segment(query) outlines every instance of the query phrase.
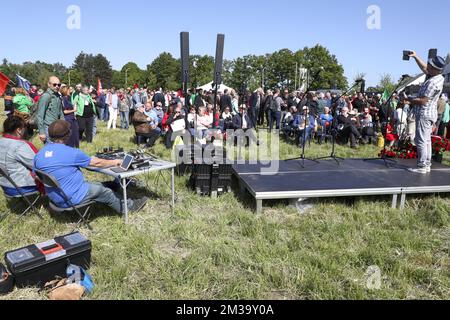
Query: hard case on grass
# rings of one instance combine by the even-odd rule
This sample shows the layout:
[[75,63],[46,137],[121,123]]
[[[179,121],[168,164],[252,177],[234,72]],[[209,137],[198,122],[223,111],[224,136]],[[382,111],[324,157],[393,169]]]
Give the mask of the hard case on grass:
[[48,282],[53,280],[58,277],[62,278],[66,278],[66,269],[69,264],[77,265],[87,270],[90,266],[92,243],[80,233],[76,232],[65,236],[58,237],[53,240],[38,244],[31,245],[20,249],[5,253],[5,261],[9,270],[14,277],[16,286],[20,288],[37,286],[42,287]]
[[220,164],[215,163],[213,164],[194,164],[190,181],[191,188],[199,195],[206,196],[210,196],[214,197],[231,191],[232,177],[232,165],[225,162]]

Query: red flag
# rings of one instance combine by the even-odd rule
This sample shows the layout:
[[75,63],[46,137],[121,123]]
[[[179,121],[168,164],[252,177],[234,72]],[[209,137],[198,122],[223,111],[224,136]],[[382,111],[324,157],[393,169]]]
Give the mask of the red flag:
[[98,83],[97,94],[100,96],[101,95],[103,91],[102,84],[100,78],[98,78]]
[[4,93],[7,86],[10,81],[10,80],[7,76],[0,72],[0,95],[1,97]]

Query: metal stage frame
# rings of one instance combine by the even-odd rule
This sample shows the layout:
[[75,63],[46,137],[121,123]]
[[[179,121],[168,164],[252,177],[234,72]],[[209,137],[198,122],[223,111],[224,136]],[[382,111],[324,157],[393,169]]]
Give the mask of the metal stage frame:
[[[262,173],[261,169],[267,167],[260,165],[233,165],[233,173],[239,182],[241,192],[249,192],[256,202],[256,213],[260,215],[263,211],[263,200],[293,200],[313,198],[353,197],[358,196],[392,196],[392,208],[397,208],[400,199],[399,209],[403,210],[405,207],[407,195],[417,194],[450,193],[450,167],[440,164],[434,164],[431,174],[424,175],[412,173],[406,170],[415,166],[416,160],[399,160],[397,164],[387,168],[382,161],[366,162],[362,159],[348,159],[338,166],[333,160],[322,161],[318,164],[312,163],[303,169],[299,161],[287,163],[279,160],[279,170],[272,173]],[[322,180],[327,175],[330,180],[329,185],[320,181],[310,182],[311,176]]]

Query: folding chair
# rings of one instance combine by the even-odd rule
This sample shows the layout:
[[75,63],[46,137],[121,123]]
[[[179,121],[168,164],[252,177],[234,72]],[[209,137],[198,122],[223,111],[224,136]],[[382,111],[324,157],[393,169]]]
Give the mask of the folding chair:
[[[20,215],[17,220],[18,220],[25,216],[28,212],[33,211],[40,217],[38,218],[44,219],[39,212],[39,209],[35,206],[41,198],[41,195],[39,191],[30,192],[28,193],[24,193],[11,177],[7,172],[0,167],[0,176],[2,176],[18,191],[19,195],[17,196],[10,196],[5,193],[5,196],[8,201],[23,199],[27,205],[27,207]],[[11,227],[17,222],[16,221]],[[3,216],[2,218],[0,220],[3,220]]]
[[[75,212],[80,218],[76,226],[79,227],[83,223],[90,229],[88,230],[93,230],[88,221],[89,216],[91,207],[96,203],[92,201],[85,202],[79,205],[74,205],[70,199],[67,195],[61,188],[58,182],[55,178],[48,174],[42,171],[35,169],[35,172],[41,182],[48,188],[57,189],[63,197],[65,201],[70,207],[68,208],[61,208],[56,205],[50,200],[49,203],[50,210],[57,214],[61,215],[65,213],[71,213]],[[84,214],[80,213],[84,210]]]

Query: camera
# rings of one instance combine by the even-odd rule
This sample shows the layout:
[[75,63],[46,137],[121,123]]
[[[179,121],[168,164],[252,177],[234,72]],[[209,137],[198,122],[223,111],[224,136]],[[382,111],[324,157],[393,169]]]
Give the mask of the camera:
[[412,53],[412,51],[406,50],[404,51],[403,52],[403,59],[404,61],[408,61],[410,60],[410,56]]

